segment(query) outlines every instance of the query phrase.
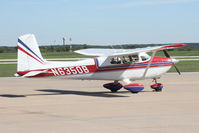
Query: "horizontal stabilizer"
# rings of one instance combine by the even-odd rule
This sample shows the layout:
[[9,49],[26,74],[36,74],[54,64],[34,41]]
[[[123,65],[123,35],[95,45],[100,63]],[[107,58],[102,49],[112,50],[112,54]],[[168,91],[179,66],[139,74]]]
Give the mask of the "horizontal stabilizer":
[[31,71],[22,76],[23,77],[30,77],[38,75],[42,73],[45,73],[47,71]]

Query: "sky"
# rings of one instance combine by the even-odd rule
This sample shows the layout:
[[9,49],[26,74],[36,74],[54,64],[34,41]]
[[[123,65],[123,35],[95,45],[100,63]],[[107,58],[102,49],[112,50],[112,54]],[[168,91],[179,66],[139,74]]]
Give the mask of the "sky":
[[0,46],[17,46],[17,39],[20,35],[31,33],[35,35],[39,44],[42,45],[62,44],[62,38],[66,37],[68,43],[69,37],[72,37],[73,43],[76,44],[104,45],[129,44],[138,44],[159,43],[163,44],[168,43],[199,42],[199,0],[0,0]]

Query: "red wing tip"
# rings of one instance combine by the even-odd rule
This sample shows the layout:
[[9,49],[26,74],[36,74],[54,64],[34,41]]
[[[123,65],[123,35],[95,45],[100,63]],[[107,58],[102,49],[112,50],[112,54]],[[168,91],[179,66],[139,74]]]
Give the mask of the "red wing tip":
[[165,46],[166,48],[175,47],[173,48],[178,47],[182,47],[188,45],[186,44],[175,44],[173,45],[169,45]]
[[172,48],[183,47],[187,45],[188,44],[182,44],[184,43],[180,44],[176,44],[164,46],[166,48]]
[[188,45],[186,44],[175,44],[178,45],[180,47]]

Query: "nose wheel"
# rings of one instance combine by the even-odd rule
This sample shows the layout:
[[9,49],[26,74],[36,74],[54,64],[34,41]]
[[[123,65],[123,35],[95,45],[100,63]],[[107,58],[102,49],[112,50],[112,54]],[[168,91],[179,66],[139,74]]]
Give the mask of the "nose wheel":
[[163,84],[162,83],[158,83],[156,78],[155,80],[154,78],[155,84],[151,85],[151,87],[154,91],[159,92],[161,92],[163,89]]

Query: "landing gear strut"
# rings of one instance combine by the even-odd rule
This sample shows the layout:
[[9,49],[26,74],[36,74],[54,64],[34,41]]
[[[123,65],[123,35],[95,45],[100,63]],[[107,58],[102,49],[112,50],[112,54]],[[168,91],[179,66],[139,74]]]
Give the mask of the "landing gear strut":
[[155,84],[151,85],[151,88],[155,90],[153,91],[160,92],[161,92],[163,88],[163,84],[161,83],[157,83],[157,79],[155,78],[154,78]]

